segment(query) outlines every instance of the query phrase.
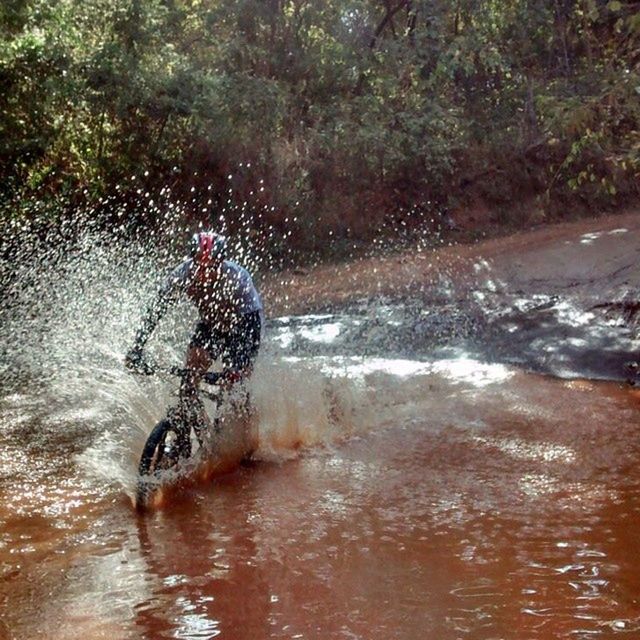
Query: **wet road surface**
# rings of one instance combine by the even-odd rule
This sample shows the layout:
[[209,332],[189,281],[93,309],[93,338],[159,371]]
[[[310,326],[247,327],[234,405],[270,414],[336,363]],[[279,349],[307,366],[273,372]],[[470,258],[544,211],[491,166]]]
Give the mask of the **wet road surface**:
[[[595,306],[624,298],[638,278],[638,218],[630,214],[593,229],[567,225],[476,247],[446,249],[440,257],[426,253],[357,264],[351,269],[321,268],[318,276],[283,281],[287,301],[325,300],[335,307],[319,315],[272,319],[251,392],[259,414],[259,449],[254,463],[207,483],[196,482],[167,495],[163,507],[140,518],[132,507],[137,461],[146,436],[164,412],[176,384],[167,380],[135,378],[124,371],[122,361],[157,266],[122,248],[86,241],[92,255],[70,254],[68,262],[27,266],[10,290],[12,305],[0,311],[0,638],[33,639],[221,638],[231,640],[274,638],[468,640],[640,638],[640,565],[635,552],[640,521],[640,395],[621,383],[581,379],[621,377],[621,364],[637,347],[634,330]],[[155,337],[155,356],[170,364],[180,361],[191,325],[180,316],[167,319]]]
[[[639,413],[636,393],[617,384],[557,380],[463,358],[432,362],[341,360],[341,375],[356,381],[342,401],[342,414],[328,429],[315,413],[274,412],[265,428],[263,460],[207,484],[199,484],[170,496],[162,509],[139,518],[132,509],[126,485],[97,480],[71,455],[69,464],[60,464],[64,438],[52,451],[42,447],[41,431],[24,436],[29,397],[14,394],[2,400],[2,521],[0,602],[4,636],[19,638],[434,638],[608,638],[640,634],[640,567],[633,551],[640,522]],[[297,448],[304,434],[310,445]]]

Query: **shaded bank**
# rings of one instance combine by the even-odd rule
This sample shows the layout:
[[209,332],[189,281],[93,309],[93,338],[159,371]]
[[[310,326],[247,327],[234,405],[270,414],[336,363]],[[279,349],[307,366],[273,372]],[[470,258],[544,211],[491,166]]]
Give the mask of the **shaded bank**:
[[[274,314],[359,309],[362,313],[375,316],[376,303],[405,303],[407,311],[400,324],[398,341],[423,334],[424,350],[443,345],[432,338],[447,317],[459,328],[463,315],[474,325],[465,337],[470,347],[487,357],[558,375],[625,379],[624,362],[634,359],[637,348],[633,314],[640,278],[640,212],[633,210],[624,214],[549,226],[483,242],[426,250],[411,249],[395,255],[324,265],[308,271],[286,272],[268,279],[264,288]],[[421,347],[414,338],[411,342],[413,350]]]

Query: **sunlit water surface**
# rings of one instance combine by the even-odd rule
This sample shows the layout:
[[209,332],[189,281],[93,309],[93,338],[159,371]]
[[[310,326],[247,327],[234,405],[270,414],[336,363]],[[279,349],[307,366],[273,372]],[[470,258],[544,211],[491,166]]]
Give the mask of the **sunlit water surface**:
[[[167,379],[140,379],[125,372],[121,362],[152,284],[143,285],[136,269],[113,268],[113,254],[93,249],[93,269],[37,274],[43,295],[16,293],[15,309],[1,317],[4,357],[0,370],[0,638],[33,639],[209,638],[486,639],[640,637],[640,567],[635,552],[640,521],[639,397],[621,385],[537,376],[485,360],[464,341],[474,331],[474,319],[419,308],[411,327],[402,308],[380,304],[342,314],[272,319],[251,390],[259,418],[259,445],[254,462],[208,482],[193,482],[168,496],[160,509],[139,517],[132,507],[137,461],[146,436],[171,401],[175,383]],[[179,362],[191,324],[178,315],[166,319],[152,347],[156,359]]]
[[[6,637],[25,638],[433,638],[585,638],[640,634],[640,573],[634,552],[640,516],[640,488],[637,397],[615,384],[546,379],[459,355],[434,360],[335,355],[290,355],[275,359],[267,351],[256,373],[253,392],[261,417],[261,441],[256,462],[208,483],[196,483],[171,496],[163,508],[140,518],[132,509],[130,498],[143,437],[170,398],[171,381],[118,379],[123,391],[119,402],[98,400],[113,393],[111,379],[91,383],[93,405],[69,407],[37,392],[38,380],[1,398],[2,537],[0,547],[2,625]],[[296,337],[328,341],[342,330],[340,319],[282,319],[271,326],[273,345]]]

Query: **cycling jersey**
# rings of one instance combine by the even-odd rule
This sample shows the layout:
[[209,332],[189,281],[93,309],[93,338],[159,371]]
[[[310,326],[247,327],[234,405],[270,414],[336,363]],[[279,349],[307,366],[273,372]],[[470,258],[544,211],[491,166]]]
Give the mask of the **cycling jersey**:
[[233,261],[224,260],[218,271],[200,271],[191,259],[187,259],[170,274],[163,284],[156,299],[148,311],[137,339],[137,344],[142,348],[169,305],[174,303],[184,293],[198,310],[201,321],[217,331],[226,332],[232,331],[245,315],[258,312],[262,318],[263,308],[261,300],[248,271]]
[[171,273],[161,288],[161,294],[169,299],[180,293],[185,293],[198,309],[202,318],[208,320],[213,320],[223,311],[228,310],[240,316],[256,311],[262,310],[262,303],[248,271],[233,261],[224,260],[221,267],[219,276],[213,283],[199,278],[192,259],[187,259]]

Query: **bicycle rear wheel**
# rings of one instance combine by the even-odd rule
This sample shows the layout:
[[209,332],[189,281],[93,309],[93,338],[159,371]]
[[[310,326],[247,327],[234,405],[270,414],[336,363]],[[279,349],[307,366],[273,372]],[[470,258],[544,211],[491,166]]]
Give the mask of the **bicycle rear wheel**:
[[174,421],[165,418],[159,422],[151,432],[145,444],[140,460],[138,470],[139,475],[136,496],[136,506],[137,510],[143,510],[148,506],[160,484],[159,478],[162,472],[175,467],[181,459],[189,457],[191,452],[190,430],[181,425],[176,425]]

